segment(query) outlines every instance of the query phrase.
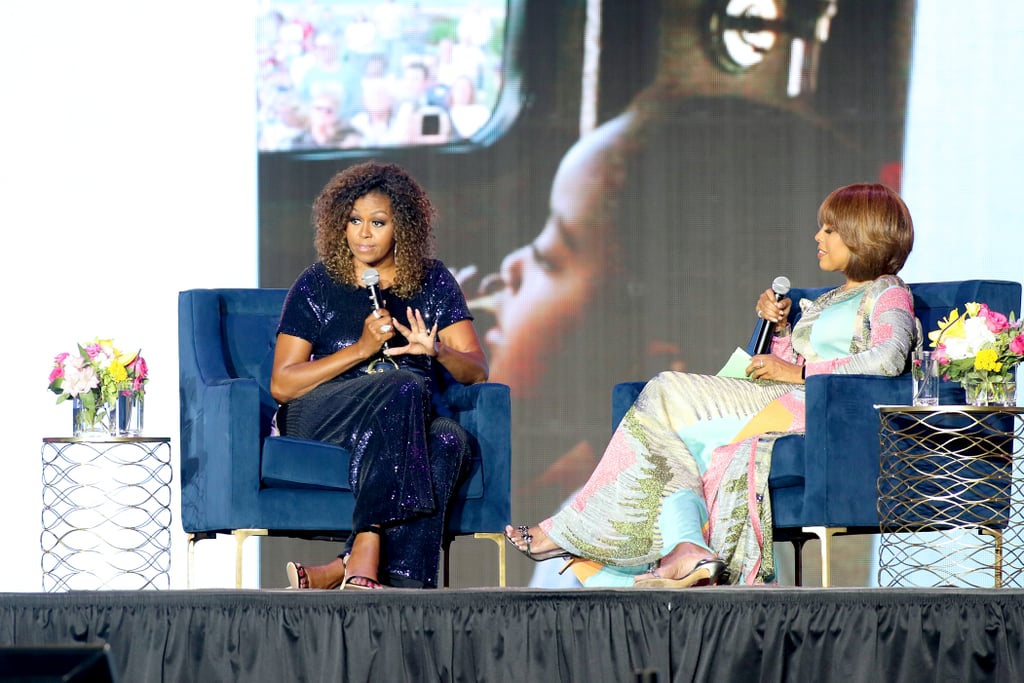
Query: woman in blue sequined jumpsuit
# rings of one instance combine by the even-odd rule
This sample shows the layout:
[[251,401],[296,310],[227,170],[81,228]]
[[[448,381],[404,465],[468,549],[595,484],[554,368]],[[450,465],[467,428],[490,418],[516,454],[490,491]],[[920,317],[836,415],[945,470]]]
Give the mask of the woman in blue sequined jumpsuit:
[[[278,332],[270,391],[281,405],[276,418],[280,434],[332,442],[351,452],[350,482],[356,499],[352,535],[342,555],[327,565],[305,567],[297,562],[288,563],[289,582],[293,588],[435,587],[447,504],[461,474],[467,451],[467,435],[455,421],[445,417],[437,382],[444,375],[464,384],[486,381],[489,370],[461,289],[442,262],[432,258],[434,209],[421,187],[399,166],[369,162],[351,167],[331,178],[312,207],[319,261],[302,272],[286,296]],[[373,308],[366,283],[366,271],[377,271],[381,307]]]

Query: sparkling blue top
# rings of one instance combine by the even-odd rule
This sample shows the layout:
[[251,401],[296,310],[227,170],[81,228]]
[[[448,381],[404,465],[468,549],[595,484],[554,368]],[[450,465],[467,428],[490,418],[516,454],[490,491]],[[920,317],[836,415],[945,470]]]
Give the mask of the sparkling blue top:
[[[324,357],[355,343],[362,333],[364,320],[373,308],[367,289],[338,282],[331,277],[321,261],[306,268],[293,284],[286,298],[277,332],[292,335],[311,342],[313,359]],[[459,284],[440,260],[431,259],[428,263],[423,289],[409,300],[398,296],[389,289],[382,289],[383,307],[404,326],[409,327],[406,308],[420,309],[428,329],[437,321],[439,331],[459,321],[473,319]],[[393,357],[399,366],[430,377],[433,367],[433,358],[426,355],[403,355]],[[396,329],[396,334],[388,343],[392,348],[406,345],[407,341]],[[355,376],[363,372],[360,366],[343,374]]]

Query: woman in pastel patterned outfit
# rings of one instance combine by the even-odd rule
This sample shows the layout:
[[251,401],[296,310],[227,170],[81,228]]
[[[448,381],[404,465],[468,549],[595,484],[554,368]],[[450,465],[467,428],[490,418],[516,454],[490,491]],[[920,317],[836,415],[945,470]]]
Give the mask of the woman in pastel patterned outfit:
[[506,527],[507,540],[531,559],[571,558],[570,567],[585,586],[680,587],[722,580],[752,584],[774,580],[768,476],[774,439],[805,430],[804,377],[820,373],[897,375],[903,372],[917,333],[910,290],[897,275],[913,246],[913,223],[906,205],[896,193],[881,184],[857,184],[836,189],[825,199],[818,211],[817,254],[821,270],[843,272],[846,282],[813,301],[801,300],[802,316],[792,331],[786,319],[793,303],[787,297],[778,302],[770,288],[758,297],[757,314],[775,324],[771,353],[754,356],[746,370],[749,380],[663,371],[650,381],[622,420],[589,481],[563,510],[534,526]]

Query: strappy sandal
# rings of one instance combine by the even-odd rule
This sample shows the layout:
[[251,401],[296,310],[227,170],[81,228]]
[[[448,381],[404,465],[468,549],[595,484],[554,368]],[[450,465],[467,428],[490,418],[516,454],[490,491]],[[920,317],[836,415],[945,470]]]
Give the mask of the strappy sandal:
[[723,579],[726,569],[725,561],[716,557],[701,559],[693,569],[680,579],[669,579],[658,576],[656,568],[651,571],[655,578],[636,581],[634,585],[639,588],[682,588],[689,587],[706,582],[707,584],[713,586]]
[[506,533],[505,538],[516,550],[535,562],[539,562],[556,558],[572,558],[572,554],[560,548],[534,553],[531,548],[533,537],[529,532],[529,527],[525,525],[520,525],[515,529],[520,533],[520,538],[526,545],[525,549],[519,547],[515,541]]
[[346,576],[338,590],[351,589],[370,590],[383,589],[384,587],[380,582],[365,576],[354,575],[352,576]]
[[293,561],[286,564],[286,571],[290,589],[310,589],[309,578],[305,568],[301,563]]
[[[382,589],[384,586],[377,580],[366,576],[358,575],[351,575],[346,574],[338,590],[350,589],[371,590]],[[373,533],[380,537],[381,531],[379,526],[370,526],[356,530],[355,535],[357,536],[362,533]],[[345,558],[346,570],[351,553]]]

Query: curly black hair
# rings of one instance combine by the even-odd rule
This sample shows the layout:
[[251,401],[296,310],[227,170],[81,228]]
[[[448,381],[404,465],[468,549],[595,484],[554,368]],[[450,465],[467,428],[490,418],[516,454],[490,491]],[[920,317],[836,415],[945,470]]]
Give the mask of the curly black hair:
[[320,193],[313,204],[313,223],[315,227],[315,246],[319,257],[332,277],[347,284],[357,285],[353,255],[346,238],[346,226],[355,202],[366,194],[377,191],[386,195],[390,200],[395,230],[396,280],[391,288],[397,296],[408,298],[419,292],[423,285],[427,261],[432,257],[434,247],[433,224],[436,212],[424,190],[403,168],[394,164],[383,164],[371,161],[352,166],[333,176]]

